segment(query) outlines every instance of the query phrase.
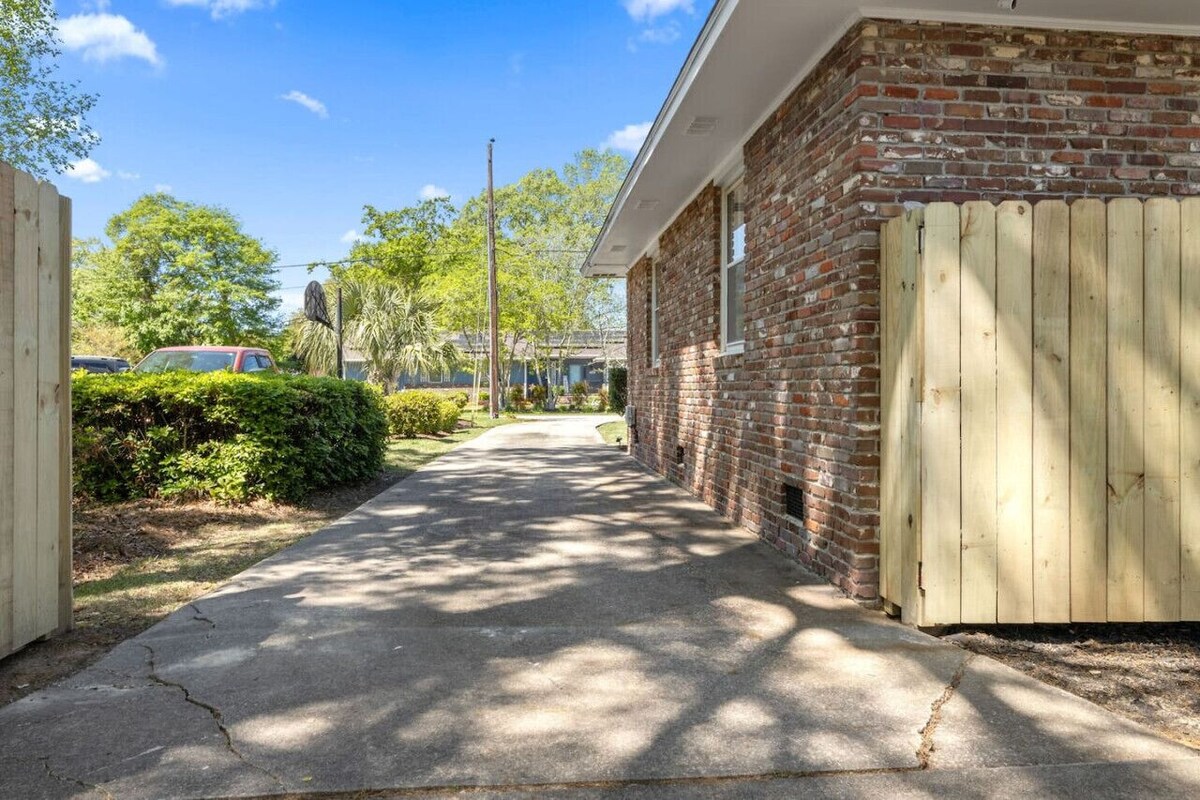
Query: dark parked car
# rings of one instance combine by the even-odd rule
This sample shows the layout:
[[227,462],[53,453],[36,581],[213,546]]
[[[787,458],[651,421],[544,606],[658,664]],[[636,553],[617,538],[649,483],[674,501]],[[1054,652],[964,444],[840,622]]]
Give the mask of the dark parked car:
[[269,352],[258,348],[210,346],[182,346],[161,348],[150,353],[133,370],[140,373],[157,373],[171,371],[210,372],[229,371],[241,373],[264,372],[278,372],[277,368]]
[[92,356],[71,356],[70,365],[72,370],[83,369],[90,373],[117,373],[129,371],[131,366],[127,360],[114,357]]

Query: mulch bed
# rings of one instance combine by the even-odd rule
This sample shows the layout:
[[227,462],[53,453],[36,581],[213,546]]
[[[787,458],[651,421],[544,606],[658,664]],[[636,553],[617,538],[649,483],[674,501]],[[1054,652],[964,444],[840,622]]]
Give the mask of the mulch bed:
[[961,629],[945,638],[973,652],[989,656],[1045,682],[1085,698],[1192,747],[1200,748],[1200,623],[1175,623],[1171,624],[1084,624],[1065,626],[1002,626],[974,629]]

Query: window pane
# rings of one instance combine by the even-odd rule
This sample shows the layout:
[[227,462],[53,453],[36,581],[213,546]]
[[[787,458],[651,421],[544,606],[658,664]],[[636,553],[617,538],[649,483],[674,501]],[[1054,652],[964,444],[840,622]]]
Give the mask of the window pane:
[[726,301],[726,343],[733,343],[744,341],[744,316],[743,312],[745,285],[745,277],[744,261],[739,261],[728,268],[726,279],[727,296]]
[[745,235],[746,229],[744,205],[745,201],[745,191],[744,184],[740,181],[726,193],[726,262],[731,263],[742,259],[745,254]]

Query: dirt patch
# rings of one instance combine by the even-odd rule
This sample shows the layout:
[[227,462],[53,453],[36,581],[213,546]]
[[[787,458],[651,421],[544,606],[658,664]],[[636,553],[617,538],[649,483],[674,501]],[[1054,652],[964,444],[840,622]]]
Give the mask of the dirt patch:
[[1195,748],[1200,748],[1200,623],[1171,624],[1123,624],[1052,626],[1006,626],[961,630],[945,637],[970,651],[989,656],[1045,682],[1067,690]]
[[121,641],[143,631],[173,611],[256,562],[310,534],[367,501],[402,478],[403,472],[387,471],[370,483],[318,493],[299,506],[259,502],[241,506],[225,506],[208,502],[174,503],[152,499],[105,505],[77,503],[74,509],[74,535],[75,629],[43,642],[36,642],[0,662],[0,705],[7,704],[92,664]]

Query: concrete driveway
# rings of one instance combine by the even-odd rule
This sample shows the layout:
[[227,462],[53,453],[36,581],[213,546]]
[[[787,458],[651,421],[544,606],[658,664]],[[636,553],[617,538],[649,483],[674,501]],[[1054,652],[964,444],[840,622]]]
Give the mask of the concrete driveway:
[[596,418],[565,418],[502,427],[436,461],[333,526],[240,575],[225,588],[176,613],[73,679],[0,710],[0,797],[194,798],[344,792],[401,790],[404,797],[469,794],[474,797],[955,797],[1196,796],[1200,793],[1199,755],[1086,702],[856,606],[595,437]]

